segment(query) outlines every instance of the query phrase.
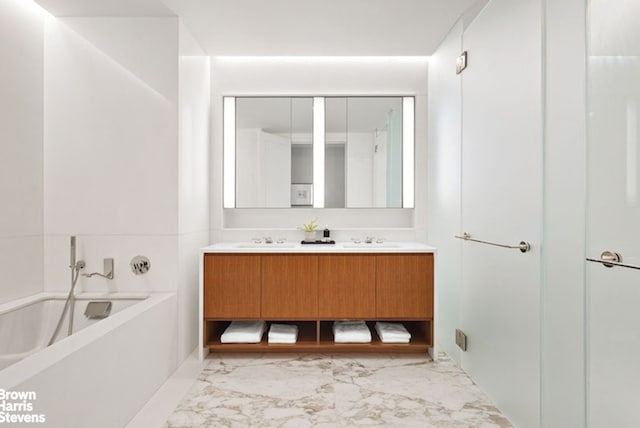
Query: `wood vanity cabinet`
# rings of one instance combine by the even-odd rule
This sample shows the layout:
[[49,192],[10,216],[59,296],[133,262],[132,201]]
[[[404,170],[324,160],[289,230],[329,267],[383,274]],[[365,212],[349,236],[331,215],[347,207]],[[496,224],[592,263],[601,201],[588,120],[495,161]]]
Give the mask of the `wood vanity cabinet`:
[[230,319],[261,319],[261,255],[239,254],[235,255],[217,254],[205,256],[204,263],[203,281],[204,313],[205,318]]
[[350,254],[339,254],[337,255],[320,255],[318,272],[319,298],[318,314],[320,319],[372,319],[376,317],[375,279],[376,255]]
[[[257,254],[235,253],[205,253],[203,267],[204,345],[214,352],[426,352],[433,344],[433,253],[262,253]],[[298,341],[295,345],[268,344],[266,332],[260,344],[220,344],[220,336],[231,321],[258,319],[268,322],[293,323],[299,327]],[[334,344],[332,328],[333,320],[365,320],[372,333],[372,342],[365,344]],[[375,332],[375,320],[402,322],[412,336],[410,344],[394,344],[382,343]]]
[[262,255],[261,308],[261,318],[266,319],[280,320],[285,319],[317,319],[318,309],[318,257],[306,255],[276,254],[278,255]]
[[376,256],[376,316],[381,319],[390,318],[419,319],[433,317],[433,258],[422,254],[386,254]]

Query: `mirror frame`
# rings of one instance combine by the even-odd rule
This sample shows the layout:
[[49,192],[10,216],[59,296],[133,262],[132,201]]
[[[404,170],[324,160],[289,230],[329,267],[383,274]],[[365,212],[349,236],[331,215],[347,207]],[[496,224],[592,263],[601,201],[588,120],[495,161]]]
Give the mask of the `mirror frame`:
[[[223,96],[223,209],[235,208],[236,168],[236,137],[235,133],[236,119],[236,96]],[[402,172],[403,178],[402,197],[403,203],[401,208],[414,208],[415,137],[415,96],[401,96],[403,108],[403,124],[402,135],[403,159]],[[314,195],[313,208],[324,208],[324,179],[325,157],[325,96],[313,96],[313,177]],[[378,95],[384,97],[390,95]],[[282,97],[274,95],[273,97]]]

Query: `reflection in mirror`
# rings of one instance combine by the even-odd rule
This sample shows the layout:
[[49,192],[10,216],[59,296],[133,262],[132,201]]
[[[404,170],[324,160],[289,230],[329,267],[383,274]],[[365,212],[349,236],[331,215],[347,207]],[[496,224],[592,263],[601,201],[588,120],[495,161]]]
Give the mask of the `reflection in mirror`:
[[224,208],[285,208],[301,206],[335,208],[413,208],[414,141],[414,97],[224,97]]
[[312,162],[310,153],[312,140],[312,98],[266,97],[236,97],[235,150],[236,154],[235,195],[235,207],[240,208],[287,208],[293,205],[311,205],[312,201],[310,192],[312,180]]
[[402,113],[403,101],[402,97],[332,97],[326,99],[326,190],[325,199],[327,207],[367,208],[372,207],[402,207],[402,176]]
[[345,175],[346,171],[345,154],[345,150],[347,138],[347,97],[327,97],[325,100],[325,129],[326,133],[325,142],[325,207],[330,208],[344,208],[346,205],[346,198]]
[[313,140],[312,136],[313,126],[313,98],[292,98],[292,128],[291,151],[291,195],[290,206],[311,206],[313,203]]

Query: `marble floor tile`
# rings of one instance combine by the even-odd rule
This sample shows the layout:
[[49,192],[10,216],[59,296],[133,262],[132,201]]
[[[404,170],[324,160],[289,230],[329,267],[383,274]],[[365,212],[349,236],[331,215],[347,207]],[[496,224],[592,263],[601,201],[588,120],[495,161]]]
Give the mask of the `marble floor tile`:
[[267,355],[218,355],[209,355],[208,364],[166,422],[166,428],[191,427],[344,427],[364,426],[387,427],[512,427],[510,423],[467,376],[446,356],[435,362],[425,355],[330,355],[317,354]]

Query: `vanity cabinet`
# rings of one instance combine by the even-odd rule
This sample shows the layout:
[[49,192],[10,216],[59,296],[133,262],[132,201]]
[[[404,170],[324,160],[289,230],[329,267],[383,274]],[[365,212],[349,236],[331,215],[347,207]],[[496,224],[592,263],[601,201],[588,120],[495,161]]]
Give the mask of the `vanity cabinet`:
[[204,270],[203,274],[204,288],[203,293],[205,318],[230,319],[260,319],[261,315],[261,256],[244,254],[230,255],[221,254],[213,256],[206,256],[204,260]]
[[[433,253],[255,253],[249,254],[205,253],[203,261],[203,344],[213,352],[426,352],[433,344],[433,286]],[[220,337],[232,320],[265,320],[268,325],[274,322],[296,324],[299,331],[297,344],[288,345],[267,343],[267,332],[260,344],[221,344]],[[372,342],[364,344],[337,344],[333,342],[332,323],[337,320],[366,320],[372,335]],[[374,329],[376,320],[402,322],[412,335],[411,342],[407,344],[382,343]]]
[[261,256],[261,318],[266,319],[280,320],[293,319],[301,320],[308,319],[317,320],[318,308],[318,256],[278,254]]
[[376,284],[375,279],[376,255],[348,254],[339,254],[337,255],[319,255],[318,279],[319,287],[319,299],[318,314],[320,319],[374,319],[376,315]]
[[433,317],[433,258],[422,255],[411,254],[407,255],[387,254],[376,256],[376,316],[381,319],[390,318],[420,319]]

